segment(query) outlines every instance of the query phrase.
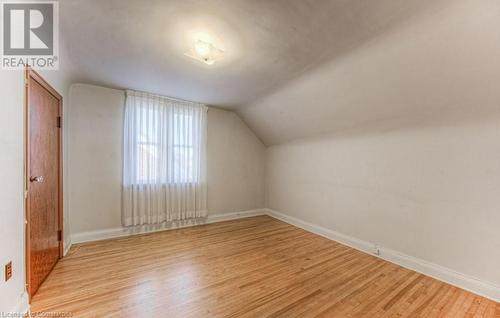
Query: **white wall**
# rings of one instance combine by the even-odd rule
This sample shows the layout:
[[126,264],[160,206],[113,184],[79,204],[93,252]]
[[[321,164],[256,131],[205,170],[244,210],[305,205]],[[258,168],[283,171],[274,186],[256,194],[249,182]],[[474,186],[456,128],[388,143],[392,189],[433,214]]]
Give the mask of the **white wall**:
[[267,177],[268,207],[306,221],[430,262],[485,281],[500,285],[500,212],[500,115],[475,123],[462,123],[444,126],[428,126],[368,135],[327,137],[309,139],[268,148]]
[[[11,261],[13,265],[13,277],[7,282],[0,280],[0,312],[7,312],[23,309],[26,300],[24,294],[25,290],[24,209],[24,104],[24,75],[22,71],[12,71],[0,70],[0,94],[1,98],[0,135],[0,175],[2,179],[0,186],[0,269],[3,277],[4,265]],[[41,71],[40,74],[67,100],[67,92],[69,85],[69,74],[63,68],[59,71]],[[67,213],[64,221],[68,225]],[[70,232],[65,232],[67,238]],[[62,110],[66,112],[66,106]]]
[[69,121],[69,208],[71,216],[71,232],[76,233],[85,231],[118,227],[121,223],[121,190],[122,170],[121,159],[122,155],[123,113],[125,97],[123,91],[87,85],[73,84],[70,90],[71,102],[71,109]]
[[23,116],[24,110],[23,83],[24,83],[22,71],[0,71],[0,86],[2,102],[2,113],[0,117],[0,144],[1,148],[0,163],[0,175],[3,180],[0,184],[0,217],[0,269],[3,277],[4,265],[11,261],[13,262],[13,276],[7,283],[0,279],[0,312],[14,310],[19,303],[25,290],[24,249],[23,175]]
[[233,112],[209,107],[208,116],[207,164],[208,194],[208,205],[209,213],[215,214],[264,208],[264,183],[265,149],[263,144],[240,118]]
[[[71,110],[69,122],[70,132],[69,165],[71,233],[77,235],[85,232],[117,228],[121,227],[122,131],[124,103],[124,91],[82,84],[76,84],[71,86]],[[208,202],[209,214],[214,214],[264,208],[264,173],[265,147],[240,119],[235,113],[209,107],[208,116],[208,143],[207,147],[208,175]]]
[[500,2],[491,0],[457,0],[446,2],[435,11],[383,35],[344,57],[311,71],[269,96],[242,110],[242,115],[267,144],[273,145],[267,151],[266,180],[267,207],[284,214],[436,264],[480,280],[492,288],[496,298],[500,300],[500,88]]

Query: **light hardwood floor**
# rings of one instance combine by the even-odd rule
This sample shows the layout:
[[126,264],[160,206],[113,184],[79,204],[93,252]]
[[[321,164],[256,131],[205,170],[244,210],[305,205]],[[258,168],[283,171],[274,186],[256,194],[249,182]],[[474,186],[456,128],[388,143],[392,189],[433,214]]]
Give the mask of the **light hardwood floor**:
[[72,246],[68,256],[58,264],[32,301],[32,311],[69,312],[75,317],[470,317],[500,317],[500,304],[355,250],[266,216],[262,216],[214,224]]

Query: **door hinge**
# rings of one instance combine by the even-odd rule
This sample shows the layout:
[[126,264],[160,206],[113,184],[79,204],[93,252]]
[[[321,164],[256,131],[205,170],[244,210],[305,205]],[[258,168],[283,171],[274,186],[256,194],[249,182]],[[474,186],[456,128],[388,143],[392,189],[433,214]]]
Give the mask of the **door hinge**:
[[62,231],[60,230],[59,229],[57,233],[58,239],[58,241],[62,241]]
[[57,119],[57,127],[60,128],[62,127],[62,120],[61,116],[58,116]]

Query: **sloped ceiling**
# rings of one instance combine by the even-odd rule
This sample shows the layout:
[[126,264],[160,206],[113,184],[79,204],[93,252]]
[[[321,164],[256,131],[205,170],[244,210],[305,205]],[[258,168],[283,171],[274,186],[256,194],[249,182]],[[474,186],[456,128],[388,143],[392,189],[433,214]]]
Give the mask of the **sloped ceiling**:
[[[302,138],[326,134],[370,133],[447,121],[470,120],[498,110],[500,73],[500,2],[496,0],[196,0],[65,0],[60,2],[62,38],[74,66],[76,81],[118,88],[132,88],[235,110],[266,145],[274,145]],[[202,30],[212,34],[218,45],[225,50],[225,58],[213,67],[208,67],[183,55],[190,45],[185,36],[194,30]]]
[[[341,56],[384,32],[421,14],[437,1],[431,0],[245,0],[60,0],[61,34],[76,71],[76,81],[116,88],[132,88],[233,109],[238,109],[276,90],[305,71],[324,62]],[[187,34],[197,30],[208,31],[225,51],[225,58],[214,67],[208,67],[183,55],[190,45],[186,38]]]
[[500,2],[496,0],[447,0],[435,1],[420,15],[389,29],[346,53],[316,67],[289,82],[285,86],[239,110],[240,115],[268,146],[298,139],[321,136],[325,137],[379,133],[397,129],[418,129],[429,126],[453,125],[487,119],[500,114]]

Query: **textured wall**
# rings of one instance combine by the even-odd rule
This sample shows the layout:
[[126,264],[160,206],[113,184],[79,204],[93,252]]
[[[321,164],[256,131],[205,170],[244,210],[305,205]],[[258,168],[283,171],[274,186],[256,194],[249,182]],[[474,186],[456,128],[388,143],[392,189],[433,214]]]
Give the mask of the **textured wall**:
[[[71,228],[73,234],[89,231],[121,227],[122,131],[123,127],[124,91],[89,85],[76,84],[71,87],[71,116],[69,124],[70,152],[69,173]],[[235,113],[217,109],[210,108],[208,114],[207,167],[209,213],[214,214],[264,208],[264,173],[265,147],[240,119]]]
[[500,235],[498,230],[500,198],[500,73],[500,2],[491,0],[457,0],[444,2],[433,11],[386,33],[343,57],[305,74],[300,78],[242,111],[243,117],[267,144],[276,145],[269,148],[266,170],[268,207],[312,223],[349,235],[500,285]]

